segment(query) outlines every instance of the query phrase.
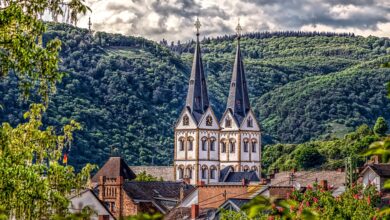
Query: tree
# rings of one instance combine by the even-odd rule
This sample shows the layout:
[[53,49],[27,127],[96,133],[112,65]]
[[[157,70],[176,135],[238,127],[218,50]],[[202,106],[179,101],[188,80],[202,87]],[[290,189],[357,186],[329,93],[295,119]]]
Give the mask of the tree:
[[388,129],[388,125],[386,121],[383,117],[378,117],[378,118],[375,124],[374,129],[375,134],[377,134],[379,136],[384,136],[386,133]]
[[146,171],[142,171],[144,172],[139,173],[136,178],[135,181],[149,182],[152,181],[163,181],[162,177],[160,177],[160,179],[151,175],[146,173]]
[[75,129],[80,129],[80,125],[73,121],[63,127],[63,135],[56,135],[54,127],[48,127],[42,131],[42,113],[46,108],[41,104],[34,104],[29,111],[24,116],[28,121],[14,128],[9,123],[3,123],[0,129],[0,198],[1,204],[5,209],[7,216],[11,216],[17,219],[46,219],[57,215],[64,216],[68,214],[68,208],[69,202],[66,196],[70,194],[73,190],[78,190],[88,182],[89,178],[89,174],[93,166],[88,165],[78,174],[74,173],[73,167],[69,166],[64,166],[59,163],[64,148],[68,147],[73,138],[72,133]]
[[46,29],[46,26],[40,18],[45,13],[49,12],[54,20],[57,20],[59,16],[64,16],[73,23],[77,23],[77,15],[82,12],[84,15],[89,8],[82,3],[83,0],[70,0],[66,1],[60,0],[54,0],[50,1],[46,0],[29,1],[15,0],[0,0],[0,40],[0,77],[8,75],[10,73],[15,74],[19,81],[20,86],[26,98],[29,94],[30,90],[36,88],[46,104],[49,98],[49,94],[55,92],[55,84],[62,78],[64,74],[58,71],[58,53],[61,45],[61,41],[57,39],[51,41],[44,45],[42,43],[42,36]]
[[[78,217],[74,215],[69,215],[68,209],[69,201],[67,197],[71,192],[75,193],[88,182],[92,165],[86,165],[80,173],[76,174],[72,166],[63,166],[59,161],[62,156],[63,150],[68,147],[73,139],[72,132],[81,128],[79,124],[73,121],[63,127],[63,135],[57,135],[54,127],[47,127],[43,130],[42,115],[46,108],[43,104],[33,104],[28,112],[23,116],[28,121],[13,127],[8,123],[3,123],[0,127],[0,203],[1,218],[4,212],[8,219],[49,219],[53,218],[60,219],[66,217]],[[55,21],[59,16],[64,16],[72,22],[76,23],[78,13],[84,13],[89,9],[79,0],[71,0],[67,1],[59,0],[48,1],[44,0],[31,1],[13,0],[0,0],[0,78],[11,74],[16,76],[23,93],[23,97],[28,98],[31,91],[37,91],[43,102],[47,106],[50,94],[54,92],[56,84],[64,76],[58,69],[60,41],[56,39],[48,42],[44,45],[41,37],[47,28],[41,19],[43,14],[49,12]],[[84,210],[79,216],[87,216],[90,211]],[[64,10],[69,13],[65,15]]]
[[324,157],[318,152],[319,151],[312,146],[308,145],[303,145],[298,151],[296,155],[295,159],[300,167],[304,169],[310,168],[315,166],[318,165],[322,164]]

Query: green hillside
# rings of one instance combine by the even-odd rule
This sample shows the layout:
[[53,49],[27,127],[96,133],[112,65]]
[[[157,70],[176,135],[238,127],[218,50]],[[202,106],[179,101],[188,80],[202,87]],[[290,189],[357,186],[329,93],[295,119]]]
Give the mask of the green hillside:
[[[44,41],[50,38],[59,37],[63,42],[61,54],[62,60],[61,68],[67,75],[58,86],[57,94],[53,96],[45,120],[50,125],[61,125],[73,118],[82,124],[83,130],[76,133],[75,141],[70,152],[69,162],[77,167],[87,162],[92,162],[101,165],[112,151],[119,151],[131,165],[150,164],[171,164],[173,157],[173,125],[183,107],[192,57],[193,43],[177,45],[169,48],[143,38],[127,37],[115,34],[97,33],[92,36],[85,30],[63,25],[51,25]],[[372,125],[378,116],[383,116],[389,120],[390,113],[384,109],[390,109],[390,102],[385,97],[385,82],[390,80],[390,69],[381,69],[379,64],[390,60],[386,55],[390,50],[390,40],[373,37],[366,38],[347,35],[308,35],[304,33],[278,33],[263,37],[248,35],[243,37],[242,46],[251,102],[262,126],[265,142],[299,143],[313,139],[341,136],[363,123]],[[234,56],[235,44],[231,36],[214,39],[205,39],[202,44],[203,57],[211,101],[216,113],[220,116],[224,110]],[[29,106],[19,99],[16,79],[11,77],[0,80],[0,103],[4,108],[0,115],[0,121],[9,121],[13,124],[19,123],[22,118],[21,112]]]

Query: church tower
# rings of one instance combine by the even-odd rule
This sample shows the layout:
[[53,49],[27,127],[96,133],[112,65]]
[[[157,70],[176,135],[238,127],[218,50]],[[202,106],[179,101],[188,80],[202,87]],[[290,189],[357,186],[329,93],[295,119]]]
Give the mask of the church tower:
[[260,175],[261,163],[261,139],[260,128],[254,114],[251,109],[248,95],[247,84],[240,48],[241,27],[239,23],[236,29],[237,33],[237,46],[234,65],[232,75],[229,94],[227,102],[227,106],[220,122],[221,131],[220,134],[220,161],[221,169],[227,166],[232,166],[236,172],[239,171],[243,171],[256,170]]
[[185,179],[195,185],[199,181],[204,181],[205,183],[218,182],[219,176],[219,124],[211,107],[209,101],[205,76],[202,62],[199,35],[200,23],[198,18],[195,24],[196,30],[196,43],[191,73],[185,107],[182,111],[178,120],[175,126],[174,165],[175,180],[181,180]]

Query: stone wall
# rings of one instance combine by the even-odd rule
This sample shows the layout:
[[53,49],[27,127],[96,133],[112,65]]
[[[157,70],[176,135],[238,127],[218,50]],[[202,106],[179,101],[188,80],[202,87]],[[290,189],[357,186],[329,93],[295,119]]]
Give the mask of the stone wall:
[[144,171],[146,172],[146,173],[158,178],[162,177],[164,181],[175,181],[174,176],[174,170],[173,166],[129,166],[130,168],[136,175]]

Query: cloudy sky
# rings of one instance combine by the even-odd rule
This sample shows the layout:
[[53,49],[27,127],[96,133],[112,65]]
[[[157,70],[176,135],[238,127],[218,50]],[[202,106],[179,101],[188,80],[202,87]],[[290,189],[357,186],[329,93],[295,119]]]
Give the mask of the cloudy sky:
[[366,36],[371,35],[390,37],[390,0],[86,0],[87,4],[93,11],[80,19],[78,26],[87,27],[89,15],[92,21],[94,30],[130,35],[141,36],[158,41],[164,38],[169,41],[188,40],[194,38],[194,21],[198,15],[202,24],[201,34],[207,36],[215,36],[233,33],[239,17],[244,32],[261,31],[294,30],[348,32],[353,32],[357,34]]

